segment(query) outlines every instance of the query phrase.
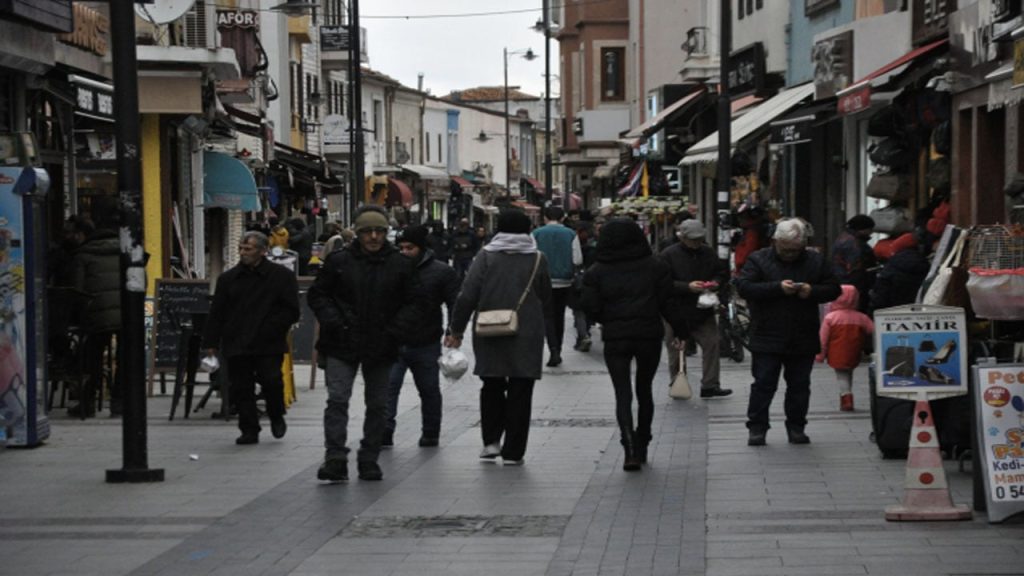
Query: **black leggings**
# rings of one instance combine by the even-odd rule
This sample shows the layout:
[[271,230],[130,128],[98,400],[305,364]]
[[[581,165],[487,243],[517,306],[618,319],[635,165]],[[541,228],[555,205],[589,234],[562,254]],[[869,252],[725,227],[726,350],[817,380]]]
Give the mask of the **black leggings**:
[[632,360],[636,359],[636,376],[635,389],[638,406],[635,432],[638,437],[650,438],[654,408],[652,392],[652,385],[660,360],[662,343],[658,338],[648,340],[616,340],[604,342],[604,358],[615,390],[616,400],[616,418],[622,434],[633,433],[631,369]]

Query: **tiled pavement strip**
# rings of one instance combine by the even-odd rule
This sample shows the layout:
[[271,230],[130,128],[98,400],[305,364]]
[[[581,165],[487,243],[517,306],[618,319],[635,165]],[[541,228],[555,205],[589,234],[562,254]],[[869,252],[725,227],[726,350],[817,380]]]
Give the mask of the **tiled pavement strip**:
[[[289,413],[289,436],[278,442],[266,435],[257,447],[235,447],[235,426],[208,419],[209,411],[167,423],[168,398],[150,400],[150,464],[166,469],[167,481],[150,485],[111,485],[103,483],[103,470],[120,466],[120,427],[113,420],[57,420],[53,439],[41,449],[0,451],[0,575],[173,574],[410,575],[453,574],[520,575],[705,574],[718,576],[801,574],[1024,575],[1024,525],[989,525],[981,513],[969,522],[925,524],[885,522],[882,510],[902,495],[903,461],[882,461],[869,441],[864,367],[855,376],[860,410],[852,415],[836,412],[832,370],[818,366],[814,374],[809,446],[788,446],[781,430],[781,401],[777,401],[767,448],[746,448],[743,415],[749,382],[749,365],[723,363],[723,382],[738,392],[725,400],[673,402],[664,394],[664,369],[657,380],[655,434],[650,467],[638,474],[624,474],[613,418],[614,402],[598,345],[587,355],[566,350],[564,367],[547,370],[535,393],[533,430],[524,468],[480,463],[476,380],[468,379],[445,388],[445,425],[440,449],[416,448],[420,415],[413,386],[404,391],[395,449],[383,454],[384,482],[319,485],[314,476],[322,451],[323,383],[307,391],[309,366],[297,367],[300,400]],[[970,478],[949,461],[946,466],[956,502],[970,503]],[[355,438],[362,419],[358,392],[353,404]],[[692,382],[699,382],[699,361],[690,361]]]

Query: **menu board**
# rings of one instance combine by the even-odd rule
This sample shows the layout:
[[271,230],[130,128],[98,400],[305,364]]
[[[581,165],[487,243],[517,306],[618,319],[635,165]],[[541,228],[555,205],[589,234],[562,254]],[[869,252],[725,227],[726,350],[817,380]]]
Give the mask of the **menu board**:
[[999,522],[1013,515],[1024,511],[1024,364],[990,364],[975,366],[978,445],[981,451],[981,464],[984,476],[989,522]]

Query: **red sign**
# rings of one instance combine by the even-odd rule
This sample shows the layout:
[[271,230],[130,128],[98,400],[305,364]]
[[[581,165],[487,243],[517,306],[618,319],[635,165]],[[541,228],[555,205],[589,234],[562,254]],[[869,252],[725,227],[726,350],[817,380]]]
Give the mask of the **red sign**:
[[870,84],[866,84],[865,86],[845,95],[841,96],[838,100],[837,110],[840,115],[851,114],[865,109],[870,106],[870,102],[871,88]]

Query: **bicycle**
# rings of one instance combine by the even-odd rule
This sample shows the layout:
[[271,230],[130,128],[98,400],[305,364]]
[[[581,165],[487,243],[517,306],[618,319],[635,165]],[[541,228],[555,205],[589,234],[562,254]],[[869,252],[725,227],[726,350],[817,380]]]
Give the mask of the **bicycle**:
[[742,362],[745,357],[744,348],[749,347],[749,334],[750,320],[749,311],[744,300],[739,297],[734,285],[730,283],[727,289],[722,291],[720,295],[720,302],[717,310],[720,340],[720,356],[731,359],[735,362]]

